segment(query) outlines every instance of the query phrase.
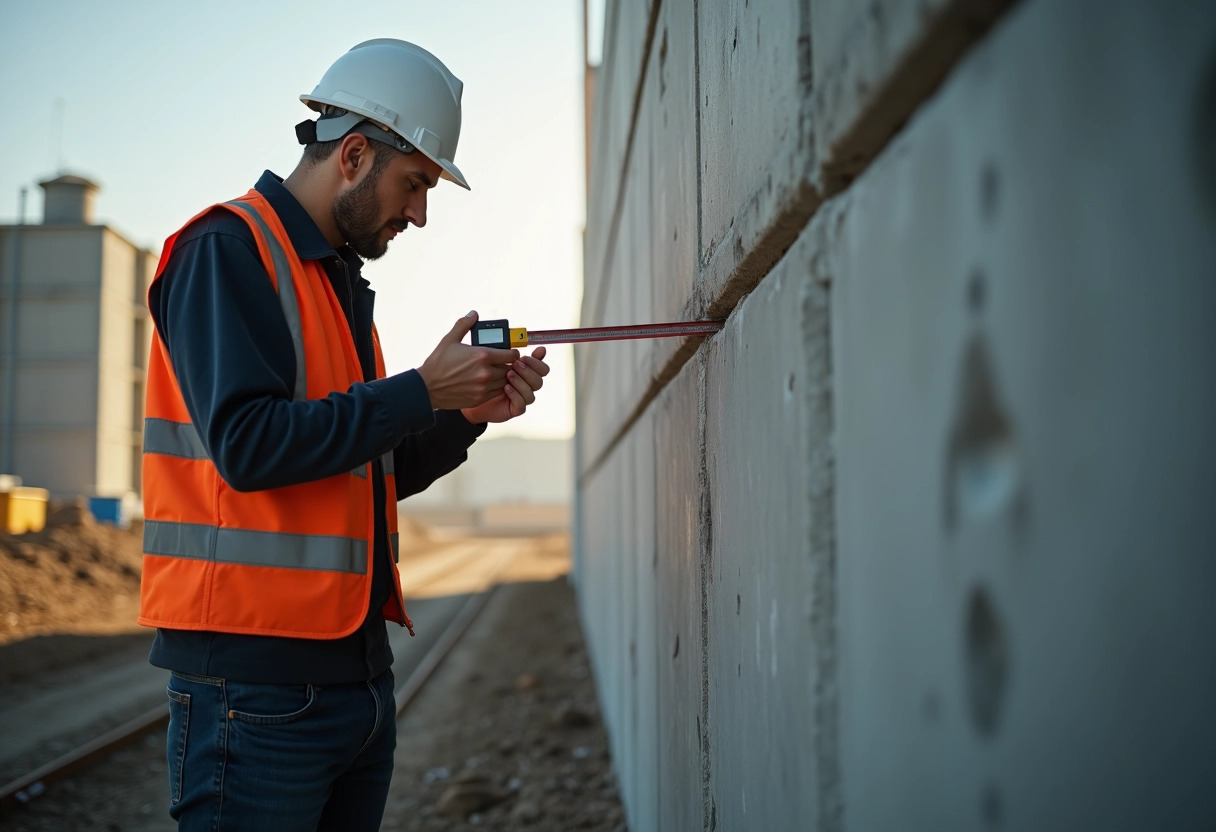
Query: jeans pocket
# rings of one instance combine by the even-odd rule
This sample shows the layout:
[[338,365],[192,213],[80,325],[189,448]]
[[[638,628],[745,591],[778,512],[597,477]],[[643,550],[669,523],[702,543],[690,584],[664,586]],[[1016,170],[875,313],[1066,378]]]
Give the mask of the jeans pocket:
[[305,686],[240,685],[228,683],[229,702],[247,709],[242,711],[233,706],[228,712],[229,719],[255,725],[281,725],[297,721],[308,713],[316,701],[316,687],[310,684]]
[[169,702],[169,725],[167,733],[167,760],[169,771],[170,799],[171,805],[176,805],[182,798],[183,783],[191,698],[190,694],[177,691],[170,687],[166,689]]

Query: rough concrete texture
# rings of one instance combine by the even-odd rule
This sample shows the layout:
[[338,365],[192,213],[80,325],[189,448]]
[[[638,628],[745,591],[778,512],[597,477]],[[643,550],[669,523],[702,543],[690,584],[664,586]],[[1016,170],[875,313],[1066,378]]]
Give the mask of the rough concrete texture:
[[698,829],[702,826],[703,792],[702,762],[709,758],[702,741],[704,652],[703,625],[703,557],[709,552],[705,516],[708,511],[703,466],[704,414],[697,405],[704,400],[704,360],[701,356],[689,361],[655,402],[655,443],[652,463],[656,471],[657,520],[655,562],[658,649],[653,658],[658,668],[657,726],[658,788],[661,799],[657,816],[631,815],[634,831],[660,829]]
[[631,822],[630,828],[646,828],[642,818],[656,818],[659,809],[658,672],[656,657],[664,650],[657,640],[656,513],[653,418],[645,418],[618,447],[583,494],[585,501],[618,506],[620,513],[605,523],[587,522],[584,544],[591,555],[582,561],[578,585],[613,588],[597,595],[598,604],[582,604],[582,615],[589,628],[588,648],[598,679],[610,679],[612,683],[599,689],[620,789],[631,792],[630,813],[641,825]]
[[813,136],[809,117],[811,69],[809,4],[798,0],[765,0],[741,3],[705,3],[697,5],[698,89],[700,148],[700,257],[703,270],[694,307],[688,311],[698,316],[721,317],[768,271],[801,230],[819,200],[811,179],[815,173]]
[[618,2],[609,2],[605,15],[605,62],[598,74],[593,116],[593,131],[589,193],[596,193],[596,198],[588,201],[588,227],[603,231],[587,238],[584,255],[588,274],[585,284],[583,318],[589,323],[603,319],[605,294],[611,282],[610,263],[616,252],[620,220],[627,212],[621,201],[631,192],[627,181],[638,135],[648,138],[647,132],[638,130],[637,116],[641,108],[645,81],[651,59],[654,22],[658,7],[650,2]]
[[[825,777],[819,777],[816,754],[836,722],[818,723],[821,706],[832,711],[833,679],[820,677],[819,669],[834,647],[817,640],[817,630],[831,611],[817,608],[816,578],[832,574],[834,550],[830,496],[811,486],[823,465],[831,437],[830,363],[827,289],[814,273],[812,263],[821,229],[814,223],[776,268],[736,311],[726,329],[708,345],[705,400],[705,435],[710,546],[706,600],[710,816],[722,829],[812,829],[821,815],[819,785],[833,783],[834,758],[824,759]],[[836,801],[830,792],[822,797],[825,808]]]
[[[691,0],[671,0],[647,8],[649,26],[642,25],[642,5],[614,4],[607,10],[608,54],[599,78],[608,77],[610,101],[597,102],[586,240],[583,326],[724,317],[792,243],[817,204],[809,114],[810,98],[809,12],[805,5],[787,0],[699,6]],[[587,465],[593,469],[697,347],[697,343],[674,339],[626,344],[589,345],[579,351],[580,389],[611,387],[583,431]],[[620,47],[623,62],[633,65],[641,45],[647,49],[641,74],[613,61],[613,33],[642,39],[637,45]],[[628,132],[615,121],[624,111],[621,92],[636,79],[636,112]]]
[[1197,152],[1210,153],[1214,137],[1193,134],[1216,58],[1216,16],[1209,5],[1173,3],[1169,10],[1129,1],[1113,4],[1030,2],[1019,7],[956,70],[944,89],[850,191],[850,205],[832,250],[837,407],[841,745],[846,826],[851,829],[929,828],[1086,829],[1200,828],[1216,817],[1211,777],[1216,761],[1216,668],[1209,634],[1216,632],[1216,542],[1215,421],[1216,289],[1216,212],[1196,182]]
[[900,0],[871,0],[862,4],[851,0],[810,0],[814,89],[812,109],[821,186],[829,193],[839,190],[861,171],[951,69],[961,53],[979,38],[1013,0],[922,0],[916,4]]
[[[907,9],[879,0],[861,10],[829,1],[692,4],[695,41],[682,40],[691,4],[670,0],[629,30],[649,62],[631,122],[633,155],[619,157],[611,214],[594,186],[589,197],[587,276],[613,314],[681,310],[729,317],[725,331],[702,343],[607,344],[579,349],[579,597],[631,830],[1202,829],[1215,817],[1216,669],[1209,633],[1216,632],[1216,477],[1216,376],[1209,369],[1216,347],[1216,6],[1192,2],[1025,0],[1007,7],[936,0]],[[813,134],[832,159],[859,159],[830,201],[819,203]],[[808,24],[816,44],[814,83],[797,71]],[[787,196],[766,195],[768,170]],[[698,226],[696,250],[684,236],[691,216]],[[974,11],[981,31],[955,26]],[[693,174],[686,132],[697,136]],[[741,136],[763,147],[748,157]]]

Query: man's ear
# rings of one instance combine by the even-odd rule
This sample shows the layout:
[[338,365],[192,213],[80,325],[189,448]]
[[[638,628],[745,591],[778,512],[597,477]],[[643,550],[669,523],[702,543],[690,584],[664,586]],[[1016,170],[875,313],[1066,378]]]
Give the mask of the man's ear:
[[365,168],[371,164],[373,152],[366,137],[357,133],[352,133],[344,137],[337,153],[339,168],[343,179],[352,182],[358,177],[360,170]]

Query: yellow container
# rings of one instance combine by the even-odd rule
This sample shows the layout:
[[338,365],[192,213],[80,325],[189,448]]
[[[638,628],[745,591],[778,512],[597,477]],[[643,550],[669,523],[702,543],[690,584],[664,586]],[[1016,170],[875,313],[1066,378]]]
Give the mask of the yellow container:
[[45,526],[49,493],[47,489],[19,486],[0,492],[0,530],[10,534],[18,534],[41,531]]

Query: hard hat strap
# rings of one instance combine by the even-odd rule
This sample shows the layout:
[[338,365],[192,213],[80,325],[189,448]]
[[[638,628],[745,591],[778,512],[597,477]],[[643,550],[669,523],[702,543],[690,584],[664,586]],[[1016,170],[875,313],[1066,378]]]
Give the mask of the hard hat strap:
[[317,121],[307,120],[296,125],[295,130],[298,142],[302,145],[341,139],[351,132],[357,132],[373,140],[387,144],[404,153],[412,153],[415,148],[413,144],[393,132],[382,127],[358,114],[336,109],[322,115]]
[[355,126],[351,132],[357,132],[373,140],[388,144],[403,153],[412,153],[415,149],[414,145],[397,134],[381,127],[370,120],[364,120]]

